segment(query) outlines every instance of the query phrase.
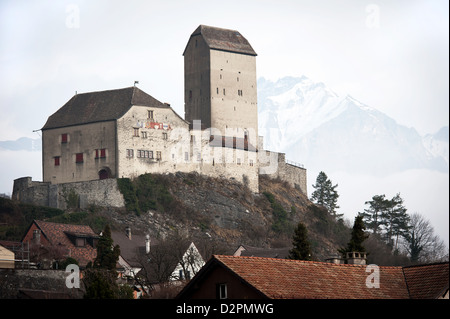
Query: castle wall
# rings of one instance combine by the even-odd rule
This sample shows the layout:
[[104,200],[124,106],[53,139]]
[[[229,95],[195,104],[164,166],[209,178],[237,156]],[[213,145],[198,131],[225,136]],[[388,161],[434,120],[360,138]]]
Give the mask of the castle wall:
[[[122,118],[117,121],[118,147],[118,177],[128,177],[133,178],[146,173],[171,173],[179,171],[184,172],[197,172],[204,175],[214,177],[232,178],[247,185],[254,192],[258,192],[258,176],[257,153],[253,151],[247,151],[243,149],[244,145],[237,145],[237,148],[229,147],[210,146],[210,130],[200,130],[200,122],[197,129],[189,130],[189,125],[184,121],[170,108],[165,109],[134,106]],[[148,119],[148,111],[153,111],[153,122]],[[162,123],[162,128],[154,129],[153,123]],[[135,134],[137,128],[140,134]]]
[[216,50],[210,50],[211,88],[211,127],[218,129],[224,135],[226,135],[226,128],[233,128],[248,131],[250,143],[257,147],[258,129],[257,98],[256,67],[256,61],[255,56]]
[[116,179],[109,179],[57,184],[52,184],[44,182],[33,182],[29,176],[24,178],[16,179],[14,183],[12,199],[17,200],[23,203],[45,206],[62,209],[67,209],[69,206],[82,208],[86,208],[90,205],[118,207],[124,207],[124,199],[118,188]]
[[109,121],[44,130],[42,132],[43,148],[43,181],[55,184],[99,179],[99,171],[106,170],[111,178],[116,176],[116,165],[115,160],[116,144],[115,121]]
[[291,163],[285,159],[285,154],[271,151],[263,150],[261,155],[258,157],[261,159],[260,168],[259,174],[264,174],[270,178],[277,179],[288,182],[290,186],[295,188],[307,195],[307,173],[306,169],[295,163]]

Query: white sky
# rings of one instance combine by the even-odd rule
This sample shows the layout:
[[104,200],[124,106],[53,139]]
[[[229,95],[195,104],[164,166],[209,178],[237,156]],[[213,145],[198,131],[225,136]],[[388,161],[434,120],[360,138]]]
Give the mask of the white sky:
[[183,117],[183,51],[189,37],[199,24],[203,24],[239,30],[249,41],[257,53],[257,75],[274,80],[288,75],[297,76],[305,75],[315,81],[323,82],[339,94],[349,94],[364,103],[381,110],[402,124],[414,127],[422,134],[435,132],[444,125],[448,125],[449,106],[449,26],[448,1],[386,0],[382,1],[342,0],[301,1],[297,0],[250,0],[144,1],[136,0],[56,1],[44,0],[26,1],[0,0],[0,122],[0,140],[15,139],[22,136],[38,137],[32,130],[41,129],[48,117],[76,93],[132,86],[135,80],[140,81],[139,87],[162,102],[168,102]]

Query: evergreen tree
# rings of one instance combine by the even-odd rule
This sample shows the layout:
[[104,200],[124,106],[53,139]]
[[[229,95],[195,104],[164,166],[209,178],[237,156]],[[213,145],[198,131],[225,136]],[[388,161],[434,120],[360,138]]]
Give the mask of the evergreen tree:
[[365,252],[365,247],[363,246],[363,242],[368,238],[368,234],[366,234],[365,230],[366,228],[364,224],[362,215],[358,214],[355,218],[354,224],[352,229],[351,238],[346,248],[343,248],[338,251],[345,257],[346,253],[349,252]]
[[365,209],[363,213],[360,213],[366,226],[373,231],[374,234],[378,234],[384,224],[383,218],[390,204],[388,199],[386,199],[384,194],[382,195],[376,195],[372,197],[372,201],[366,201],[365,204],[371,206],[367,209]]
[[300,222],[295,230],[293,238],[293,248],[289,252],[288,259],[303,260],[311,260],[311,246],[307,234],[307,229],[304,224]]
[[101,237],[100,238],[97,245],[97,256],[94,262],[94,268],[101,268],[115,271],[117,262],[119,258],[120,253],[120,249],[119,245],[113,246],[113,240],[111,236],[111,231],[109,225],[106,225]]
[[332,183],[328,178],[326,174],[322,170],[318,175],[316,180],[316,184],[312,185],[316,190],[312,193],[311,200],[317,204],[322,206],[326,208],[330,214],[331,214],[336,218],[341,218],[343,214],[337,214],[336,209],[338,209],[337,201],[339,196],[336,190],[338,184],[334,185]]
[[396,252],[398,248],[398,242],[399,236],[405,237],[407,234],[410,227],[408,224],[409,222],[409,217],[406,212],[407,210],[403,205],[403,200],[398,192],[388,203],[387,211],[382,216],[384,220],[383,224],[385,225],[386,231],[386,240],[387,244],[391,246]]
[[116,281],[117,277],[116,264],[118,261],[120,253],[119,245],[113,246],[113,241],[111,237],[111,231],[109,225],[106,225],[101,237],[98,242],[97,247],[97,256],[93,263],[93,267],[86,269],[83,281],[86,287],[86,291],[84,297],[86,299],[133,299],[133,292],[131,288],[125,285],[123,286],[119,286]]

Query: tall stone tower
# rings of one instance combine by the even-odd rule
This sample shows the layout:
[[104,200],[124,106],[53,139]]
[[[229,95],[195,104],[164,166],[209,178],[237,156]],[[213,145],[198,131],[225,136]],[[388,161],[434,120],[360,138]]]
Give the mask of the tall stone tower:
[[195,120],[201,120],[203,128],[213,128],[219,131],[222,136],[230,136],[230,129],[238,130],[240,136],[245,137],[256,148],[258,144],[257,85],[256,78],[256,54],[250,44],[238,31],[200,25],[191,35],[184,52],[185,88],[185,119],[191,123]]

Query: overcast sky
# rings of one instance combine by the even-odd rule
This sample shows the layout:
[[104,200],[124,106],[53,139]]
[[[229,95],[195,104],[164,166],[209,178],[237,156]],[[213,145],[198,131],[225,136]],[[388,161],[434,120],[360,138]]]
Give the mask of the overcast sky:
[[169,103],[183,117],[183,51],[191,33],[201,24],[239,30],[249,41],[257,53],[257,76],[274,80],[286,76],[305,76],[324,83],[339,94],[349,94],[360,101],[384,112],[402,124],[414,127],[422,134],[431,133],[448,124],[449,107],[449,20],[447,0],[435,1],[390,0],[384,1],[341,0],[303,1],[299,0],[179,1],[113,1],[109,0],[85,1],[16,1],[0,0],[0,140],[15,139],[22,136],[39,137],[31,131],[42,128],[49,116],[77,93],[133,86],[135,80],[139,81],[139,87],[160,101]]

